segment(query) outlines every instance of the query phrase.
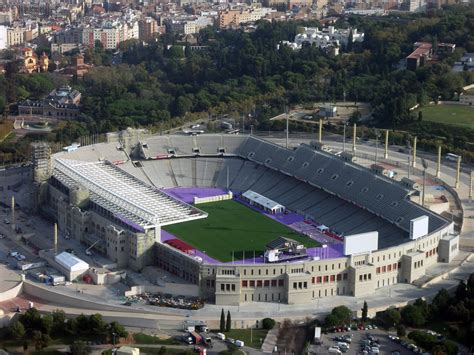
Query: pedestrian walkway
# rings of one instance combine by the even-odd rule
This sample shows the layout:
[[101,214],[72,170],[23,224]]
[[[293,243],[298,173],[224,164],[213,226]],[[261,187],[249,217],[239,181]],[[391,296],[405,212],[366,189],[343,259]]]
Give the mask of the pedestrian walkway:
[[263,353],[272,353],[277,343],[279,328],[275,327],[269,331],[262,345],[261,349]]

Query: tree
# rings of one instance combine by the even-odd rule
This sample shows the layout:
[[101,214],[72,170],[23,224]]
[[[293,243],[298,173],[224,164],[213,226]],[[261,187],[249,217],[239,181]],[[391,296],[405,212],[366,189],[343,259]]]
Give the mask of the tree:
[[119,323],[115,321],[114,321],[109,324],[108,329],[109,337],[113,339],[114,337],[114,333],[116,338],[124,338],[128,337],[128,333],[125,329],[124,326]]
[[10,336],[14,339],[22,339],[25,335],[26,333],[25,328],[21,322],[17,321],[16,321],[14,322],[13,322],[9,329]]
[[57,335],[59,334],[63,334],[65,330],[66,322],[66,316],[64,311],[57,309],[59,310],[54,310],[52,313],[53,324],[52,325],[52,333]]
[[41,330],[43,334],[50,334],[53,326],[53,319],[52,315],[46,314],[41,318]]
[[40,331],[39,330],[35,330],[34,332],[33,330],[33,340],[35,345],[35,349],[37,350],[41,350],[49,345],[49,343],[51,340],[50,336],[48,334],[44,334]]
[[473,297],[474,299],[474,273],[472,273],[468,279],[467,285],[468,293],[468,297],[472,299]]
[[226,325],[226,332],[229,332],[231,329],[231,315],[229,310],[227,314]]
[[225,315],[223,307],[221,311],[220,322],[220,332],[224,332],[225,330]]
[[264,318],[262,321],[262,328],[268,330],[272,329],[275,325],[275,320],[271,318]]
[[366,301],[364,301],[363,308],[361,309],[362,313],[362,322],[366,322],[367,321],[368,309],[368,305]]
[[402,317],[404,321],[407,325],[418,327],[424,325],[425,323],[425,318],[423,314],[423,309],[422,311],[421,307],[417,307],[413,305],[407,305],[402,309],[401,314]]
[[32,308],[30,309],[29,309],[23,314],[19,317],[19,321],[23,324],[27,332],[31,332],[35,330],[41,330],[42,328],[42,322],[41,315],[37,309],[36,308]]
[[406,334],[406,329],[404,325],[400,324],[399,326],[398,324],[397,331],[397,335],[400,337],[404,337]]
[[102,315],[98,314],[94,314],[89,316],[89,332],[93,334],[102,335],[106,333],[107,331],[107,323],[103,320]]
[[91,349],[87,344],[86,342],[82,341],[76,341],[71,345],[70,346],[70,351],[72,355],[87,355],[91,353]]
[[456,299],[460,301],[465,299],[468,295],[468,289],[466,283],[462,280],[461,280],[456,290]]
[[423,119],[423,112],[420,110],[418,113],[418,120],[420,123]]
[[335,315],[337,318],[340,325],[346,324],[350,323],[350,322],[352,318],[352,311],[348,308],[345,306],[339,306],[332,309],[331,314]]
[[401,315],[399,311],[397,309],[393,308],[388,308],[384,313],[383,318],[385,323],[390,327],[394,327],[399,323],[401,319]]

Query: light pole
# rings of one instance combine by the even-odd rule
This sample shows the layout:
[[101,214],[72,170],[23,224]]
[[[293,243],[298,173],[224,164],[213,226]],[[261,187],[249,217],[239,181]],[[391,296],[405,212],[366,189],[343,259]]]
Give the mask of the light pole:
[[345,150],[345,146],[346,136],[346,132],[347,122],[344,122],[343,127],[343,153]]
[[427,167],[428,167],[426,162],[425,159],[422,159],[423,171],[423,181],[422,198],[422,205],[424,208],[425,204],[425,191],[426,175],[426,171]]
[[407,170],[408,179],[410,179],[410,172],[411,158],[411,154],[412,150],[410,141],[408,140],[407,139],[406,143],[409,150],[408,159],[408,172]]
[[114,332],[112,333],[113,339],[113,345],[115,348],[115,343],[116,335],[118,335]]
[[378,129],[375,130],[376,139],[376,143],[375,158],[375,164],[377,164],[378,152],[378,142],[380,135],[380,133]]

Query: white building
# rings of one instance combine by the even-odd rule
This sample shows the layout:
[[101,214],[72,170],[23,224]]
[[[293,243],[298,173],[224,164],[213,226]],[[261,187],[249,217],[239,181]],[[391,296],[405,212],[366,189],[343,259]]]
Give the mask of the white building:
[[8,43],[7,38],[7,27],[3,25],[0,25],[0,50],[4,49],[6,48]]
[[363,42],[364,38],[364,33],[358,32],[356,28],[342,29],[336,29],[332,26],[329,26],[320,30],[317,28],[309,28],[305,27],[303,32],[295,36],[295,42],[300,45],[306,42],[313,43],[322,48],[333,45],[335,43],[347,46],[349,39],[351,31],[352,31],[352,42]]

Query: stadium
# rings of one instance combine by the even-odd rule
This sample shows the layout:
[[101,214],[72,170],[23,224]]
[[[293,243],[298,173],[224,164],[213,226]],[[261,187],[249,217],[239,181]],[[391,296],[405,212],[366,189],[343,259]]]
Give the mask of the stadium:
[[291,304],[309,303],[314,299],[342,295],[358,297],[371,294],[377,289],[399,283],[412,283],[425,275],[425,269],[439,262],[449,262],[458,254],[459,236],[455,235],[453,222],[411,201],[416,183],[405,178],[400,182],[356,164],[351,154],[332,155],[320,143],[302,144],[292,150],[254,136],[209,134],[194,136],[177,135],[109,138],[109,142],[85,146],[54,154],[50,160],[37,152],[34,163],[38,204],[44,213],[57,221],[60,230],[111,260],[116,268],[129,268],[138,272],[148,265],[154,265],[197,286],[201,299],[220,305],[237,305],[247,302],[279,302]]

